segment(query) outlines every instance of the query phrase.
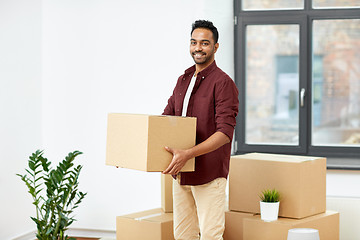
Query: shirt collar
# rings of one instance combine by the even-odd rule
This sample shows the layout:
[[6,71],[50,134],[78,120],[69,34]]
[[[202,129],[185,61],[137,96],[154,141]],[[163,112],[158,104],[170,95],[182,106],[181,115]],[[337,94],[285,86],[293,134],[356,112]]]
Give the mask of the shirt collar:
[[[217,66],[215,60],[210,64],[210,65],[198,73],[198,76],[207,77],[216,67],[217,69]],[[186,70],[185,71],[185,75],[193,75],[196,69],[195,65],[194,65]]]

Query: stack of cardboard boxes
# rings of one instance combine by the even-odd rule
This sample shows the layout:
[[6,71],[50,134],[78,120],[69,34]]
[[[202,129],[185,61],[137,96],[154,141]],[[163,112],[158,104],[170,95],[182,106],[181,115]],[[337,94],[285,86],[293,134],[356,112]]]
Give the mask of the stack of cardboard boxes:
[[[286,240],[289,228],[314,228],[319,230],[321,240],[339,240],[339,213],[332,211],[326,211],[326,158],[252,153],[232,157],[230,163],[229,186],[229,209],[226,213],[226,220],[224,240]],[[107,150],[106,155],[106,164],[114,166],[150,172],[160,172],[167,168],[172,158],[171,154],[165,150],[164,146],[179,148],[188,148],[195,145],[196,129],[196,118],[164,116],[156,116],[133,114],[115,114],[108,114]],[[161,208],[117,217],[117,239],[136,240],[140,239],[155,240],[173,240],[172,191],[172,177],[168,175],[161,175]],[[277,189],[281,193],[279,215],[279,220],[272,222],[265,222],[260,219],[260,202],[259,194],[265,189],[273,189]],[[194,159],[190,159],[182,171],[194,171]]]
[[[195,145],[196,133],[196,118],[167,116],[157,116],[137,114],[128,114],[112,113],[108,115],[107,139],[106,158],[106,164],[113,166],[150,172],[161,172],[167,168],[172,159],[172,154],[165,150],[165,146],[182,149],[189,148]],[[161,175],[162,208],[156,209],[116,217],[116,230],[117,240],[137,240],[141,239],[152,240],[173,240],[173,232],[172,197],[172,177],[169,175]],[[182,169],[182,171],[194,171],[195,163],[195,159],[190,159]]]
[[[319,230],[320,239],[329,240],[339,240],[339,215],[337,212],[326,210],[326,158],[286,155],[251,153],[232,157],[230,162],[229,185],[229,211],[226,212],[226,223],[224,236],[224,240],[282,240],[287,238],[288,230],[294,228],[314,228]],[[260,217],[260,200],[259,196],[263,190],[276,188],[280,193],[280,199],[279,218],[277,221],[267,222],[262,221]]]

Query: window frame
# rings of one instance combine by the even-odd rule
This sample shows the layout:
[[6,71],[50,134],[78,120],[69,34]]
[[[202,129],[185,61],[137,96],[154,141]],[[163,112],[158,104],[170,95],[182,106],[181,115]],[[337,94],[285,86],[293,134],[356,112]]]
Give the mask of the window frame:
[[[304,9],[284,10],[255,10],[243,11],[241,8],[241,0],[234,0],[234,50],[235,82],[239,89],[239,111],[235,133],[235,139],[234,150],[235,154],[239,154],[251,152],[256,152],[321,156],[336,159],[336,166],[345,167],[339,164],[341,158],[354,159],[350,163],[360,159],[360,146],[313,146],[312,143],[312,76],[312,24],[314,20],[360,19],[360,8],[318,9],[312,9],[312,0],[304,0]],[[299,24],[300,32],[299,38],[300,42],[299,57],[299,89],[306,88],[305,107],[299,107],[299,146],[287,145],[248,144],[245,142],[246,112],[246,26],[251,25],[272,25],[274,24]],[[354,168],[359,168],[358,164],[349,164],[357,167]]]

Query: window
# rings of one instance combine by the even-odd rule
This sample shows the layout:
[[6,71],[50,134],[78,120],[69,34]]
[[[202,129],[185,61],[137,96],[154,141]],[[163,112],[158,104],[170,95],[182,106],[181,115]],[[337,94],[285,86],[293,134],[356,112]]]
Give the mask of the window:
[[252,152],[263,152],[357,158],[360,156],[360,4],[358,0],[279,0],[275,1],[263,0],[235,0],[235,81],[240,91],[240,103],[238,121],[235,133],[235,149],[237,153]]
[[360,1],[356,0],[313,0],[313,6],[315,9],[318,8],[356,8],[360,7]]
[[300,9],[304,7],[304,0],[281,1],[267,0],[243,0],[242,3],[242,9],[247,10],[268,10],[287,9]]
[[356,145],[360,146],[360,19],[338,19],[324,20],[313,20],[313,32],[312,37],[313,47],[312,54],[314,59],[314,54],[322,56],[321,61],[313,71],[313,89],[317,91],[312,100],[312,108],[317,110],[318,116],[312,115],[312,144],[315,146],[349,146]]
[[299,83],[299,70],[298,66],[299,50],[299,26],[295,24],[270,24],[268,25],[247,25],[246,30],[246,117],[245,125],[246,131],[245,138],[245,142],[251,144],[279,144],[298,145],[299,120],[297,98]]

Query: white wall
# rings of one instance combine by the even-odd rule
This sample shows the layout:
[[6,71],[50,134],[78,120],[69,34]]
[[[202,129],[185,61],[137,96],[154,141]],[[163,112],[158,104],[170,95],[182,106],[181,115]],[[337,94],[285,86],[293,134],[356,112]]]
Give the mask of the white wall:
[[[1,190],[0,207],[5,217],[0,218],[0,239],[7,239],[34,230],[35,226],[28,217],[34,213],[25,185],[14,175],[26,167],[27,156],[38,148],[45,150],[45,156],[54,162],[61,160],[69,151],[78,150],[85,152],[76,161],[84,166],[80,179],[80,189],[89,193],[76,212],[78,221],[71,226],[75,228],[115,230],[115,216],[160,206],[160,173],[145,173],[132,170],[118,169],[105,165],[106,125],[107,112],[161,114],[178,76],[193,63],[188,51],[191,22],[201,18],[212,20],[220,31],[220,47],[216,57],[219,66],[233,77],[233,1],[201,0],[124,0],[120,1],[104,0],[31,0],[0,0],[0,100],[1,112],[0,125],[1,173],[0,178]],[[327,190],[330,195],[360,197],[359,189],[353,183],[360,181],[360,175],[356,172],[329,172]],[[351,186],[346,191],[344,186]]]
[[327,177],[326,181],[327,185],[326,192],[327,190],[327,209],[334,210],[340,213],[340,240],[351,240],[360,239],[360,232],[358,227],[360,223],[360,204],[360,171],[338,170],[327,170]]
[[328,170],[327,173],[327,196],[330,197],[337,197],[358,198],[360,199],[360,171],[338,170]]
[[41,0],[30,1],[26,0],[0,0],[0,165],[0,239],[7,239],[17,234],[35,227],[29,217],[33,212],[31,201],[25,186],[15,174],[23,171],[27,163],[27,158],[34,149],[41,147],[41,92],[42,88],[41,79]]

